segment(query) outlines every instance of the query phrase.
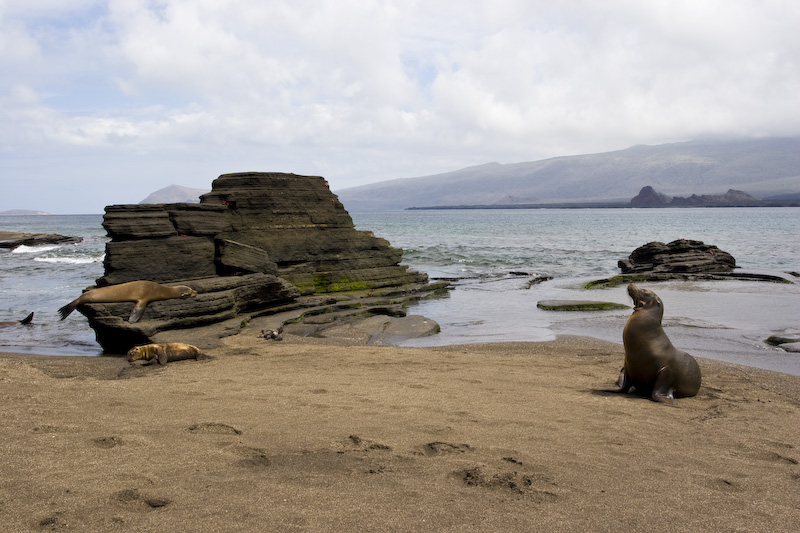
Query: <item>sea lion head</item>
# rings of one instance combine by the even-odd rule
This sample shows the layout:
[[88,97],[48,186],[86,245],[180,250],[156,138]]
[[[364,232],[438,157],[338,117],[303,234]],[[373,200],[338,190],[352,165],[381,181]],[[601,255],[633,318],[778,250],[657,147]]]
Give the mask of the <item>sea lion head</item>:
[[641,309],[656,307],[660,308],[663,314],[663,304],[660,298],[653,292],[647,289],[638,288],[635,284],[631,283],[628,287],[628,293],[634,302],[634,312]]
[[131,348],[127,353],[127,357],[129,362],[133,362],[139,360],[143,360],[148,361],[152,359],[155,355],[152,349],[150,347],[153,345],[143,345]]
[[179,297],[182,298],[193,297],[197,295],[197,291],[187,286],[182,285],[178,286],[173,287],[179,290]]

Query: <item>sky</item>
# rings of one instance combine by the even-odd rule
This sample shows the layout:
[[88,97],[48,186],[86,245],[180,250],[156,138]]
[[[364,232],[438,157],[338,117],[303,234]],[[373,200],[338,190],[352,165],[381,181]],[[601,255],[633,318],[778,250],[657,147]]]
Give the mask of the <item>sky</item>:
[[208,189],[219,174],[244,171],[273,171],[325,176],[334,191],[390,179],[431,175],[489,162],[511,163],[711,137],[800,136],[800,3],[795,0],[562,0],[427,0],[284,0],[0,0],[0,210],[25,209],[67,214],[102,213],[105,205],[135,203],[169,184]]

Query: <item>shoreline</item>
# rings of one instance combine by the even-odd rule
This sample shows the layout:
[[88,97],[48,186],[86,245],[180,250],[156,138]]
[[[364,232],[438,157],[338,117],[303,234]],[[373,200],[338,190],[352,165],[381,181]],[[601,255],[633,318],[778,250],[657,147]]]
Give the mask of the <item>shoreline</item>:
[[704,380],[699,394],[668,407],[640,397],[600,392],[615,382],[623,356],[622,345],[585,337],[563,336],[551,342],[478,344],[423,348],[356,346],[289,338],[279,342],[242,335],[223,339],[222,346],[208,350],[208,359],[149,366],[131,365],[122,357],[0,355],[2,389],[0,446],[4,451],[4,483],[0,488],[0,521],[9,530],[161,531],[170,529],[204,531],[265,530],[296,531],[528,531],[532,530],[603,531],[663,529],[666,518],[678,528],[697,531],[783,531],[800,520],[796,496],[800,464],[800,377],[699,358]]

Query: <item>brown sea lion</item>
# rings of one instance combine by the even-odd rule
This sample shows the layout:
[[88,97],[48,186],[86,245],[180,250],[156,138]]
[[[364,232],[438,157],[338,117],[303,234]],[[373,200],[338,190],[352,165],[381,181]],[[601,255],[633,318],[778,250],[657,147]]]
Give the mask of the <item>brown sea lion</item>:
[[25,325],[30,324],[33,318],[34,314],[32,311],[28,316],[23,319],[19,321],[0,321],[0,327],[10,326]]
[[148,304],[153,301],[190,297],[196,296],[197,292],[188,286],[166,286],[150,281],[134,281],[125,283],[92,289],[85,292],[78,298],[58,310],[62,321],[79,305],[88,303],[115,302],[123,302],[130,301],[135,303],[129,318],[129,323],[134,323],[140,320]]
[[674,403],[674,398],[695,396],[701,386],[701,372],[696,360],[689,354],[675,348],[662,328],[663,304],[660,298],[650,290],[637,288],[634,284],[629,284],[628,292],[635,304],[634,309],[623,330],[623,342],[625,350],[624,365],[618,379],[619,388],[611,392],[627,393],[632,387],[640,394],[649,396],[653,400],[665,403]]
[[143,360],[148,361],[150,365],[157,360],[160,365],[164,365],[168,362],[191,359],[199,359],[203,357],[201,350],[195,346],[182,343],[167,343],[163,344],[151,344],[139,346],[130,349],[127,354],[129,363],[139,360]]

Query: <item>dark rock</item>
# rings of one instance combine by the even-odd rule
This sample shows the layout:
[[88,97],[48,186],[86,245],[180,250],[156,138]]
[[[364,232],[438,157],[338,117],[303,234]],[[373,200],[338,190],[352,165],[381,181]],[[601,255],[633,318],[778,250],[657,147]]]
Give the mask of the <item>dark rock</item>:
[[639,194],[630,201],[631,207],[641,208],[664,207],[668,205],[670,198],[666,195],[656,192],[654,188],[650,186],[645,186],[640,190]]
[[666,244],[659,242],[651,242],[640,247],[633,251],[627,260],[621,260],[617,263],[623,273],[640,273],[644,272],[663,273],[692,273],[715,272],[729,272],[736,268],[735,259],[729,254],[712,245],[707,245],[700,241],[680,239]]
[[98,286],[141,280],[188,285],[198,292],[197,297],[153,302],[147,308],[141,321],[131,325],[127,320],[133,303],[86,304],[78,309],[87,316],[99,342],[107,353],[124,353],[132,346],[167,338],[180,342],[179,331],[206,338],[199,330],[213,325],[220,335],[234,334],[238,323],[245,324],[252,317],[282,311],[301,295],[361,292],[354,307],[376,307],[374,313],[384,313],[386,302],[368,301],[378,291],[395,294],[389,307],[398,306],[397,314],[404,315],[403,306],[441,288],[439,284],[429,284],[427,276],[400,264],[403,252],[369,232],[356,230],[352,219],[321,177],[249,172],[223,175],[213,182],[211,192],[202,196],[200,203],[107,206],[103,224],[111,239],[106,245],[105,275],[96,281]]
[[707,195],[698,195],[694,194],[689,197],[670,197],[656,191],[652,186],[646,186],[641,189],[638,195],[630,201],[630,206],[640,208],[683,207],[754,207],[768,205],[769,203],[754,197],[742,191],[730,189],[725,194]]
[[83,237],[74,237],[57,234],[36,234],[0,231],[0,248],[10,249],[12,250],[20,246],[35,246],[53,244],[74,244],[82,242]]

